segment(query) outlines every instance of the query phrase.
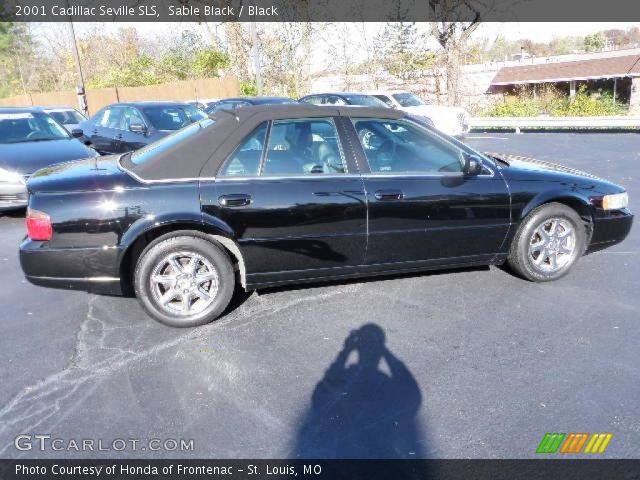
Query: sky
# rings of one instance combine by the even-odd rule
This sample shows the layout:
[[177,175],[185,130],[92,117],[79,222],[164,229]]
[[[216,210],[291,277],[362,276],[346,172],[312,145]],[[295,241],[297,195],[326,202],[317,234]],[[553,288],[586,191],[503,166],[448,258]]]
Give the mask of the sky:
[[480,26],[478,35],[490,37],[498,33],[511,40],[526,38],[538,42],[546,42],[550,41],[555,37],[585,35],[598,31],[612,29],[627,29],[633,26],[640,26],[637,22],[602,22],[598,23],[576,22],[510,22],[500,23],[488,22]]
[[[538,42],[548,42],[555,37],[571,35],[584,35],[602,30],[615,28],[626,29],[635,25],[640,26],[637,22],[602,22],[598,23],[576,22],[488,22],[481,25],[475,36],[495,37],[498,33],[511,40],[525,38]],[[135,26],[141,35],[157,36],[166,33],[168,27],[175,29],[177,24],[137,22],[121,24],[105,23],[101,26],[107,30],[114,30],[123,26]],[[85,24],[75,24],[79,35],[95,27],[95,22]],[[181,25],[183,29],[203,29],[195,23],[185,23]],[[381,28],[382,24],[371,23],[366,26],[373,32]]]

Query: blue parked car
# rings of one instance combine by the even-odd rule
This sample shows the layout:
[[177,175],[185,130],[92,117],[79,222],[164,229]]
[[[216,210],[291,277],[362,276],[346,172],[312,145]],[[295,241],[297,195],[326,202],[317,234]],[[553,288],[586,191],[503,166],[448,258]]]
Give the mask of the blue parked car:
[[86,146],[70,134],[60,123],[37,107],[31,108],[0,108],[0,211],[23,208],[27,203],[26,179],[37,170],[57,163],[99,156],[95,150]]
[[297,103],[296,101],[290,98],[284,97],[260,96],[253,97],[245,97],[229,98],[221,100],[210,105],[206,110],[209,115],[221,110],[232,110],[248,106],[264,105],[293,104]]
[[157,140],[176,130],[207,117],[206,113],[194,106],[186,103],[176,102],[129,102],[109,105],[99,111],[89,119],[80,123],[79,127],[84,135],[96,150],[103,154],[123,153],[136,150]]

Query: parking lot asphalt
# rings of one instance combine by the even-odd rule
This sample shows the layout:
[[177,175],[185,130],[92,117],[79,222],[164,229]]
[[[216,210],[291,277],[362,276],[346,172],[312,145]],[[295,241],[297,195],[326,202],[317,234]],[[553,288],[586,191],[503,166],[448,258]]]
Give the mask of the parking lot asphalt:
[[[582,258],[570,275],[554,283],[532,284],[496,267],[261,291],[238,299],[236,308],[210,326],[187,330],[164,327],[145,315],[135,299],[43,289],[24,282],[16,251],[24,232],[22,214],[0,216],[0,458],[138,458],[191,457],[195,458],[376,457],[401,458],[532,458],[545,432],[611,432],[613,436],[604,458],[640,458],[640,294],[640,239],[637,222],[627,241],[617,246]],[[467,142],[481,150],[528,155],[583,169],[628,187],[633,211],[640,211],[640,135],[633,133],[576,133],[522,134],[471,134]],[[50,434],[64,450],[16,450],[14,440],[18,434]],[[68,443],[89,439],[113,449],[115,439],[140,439],[135,451],[129,446],[123,451],[75,451]],[[145,446],[150,439],[193,439],[193,451],[152,451]]]

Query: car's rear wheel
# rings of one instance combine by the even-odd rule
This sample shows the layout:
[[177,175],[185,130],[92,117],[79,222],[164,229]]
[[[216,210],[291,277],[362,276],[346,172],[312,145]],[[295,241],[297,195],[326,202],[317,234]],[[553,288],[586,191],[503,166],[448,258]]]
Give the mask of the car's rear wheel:
[[509,265],[519,274],[529,280],[539,282],[554,280],[566,275],[585,250],[586,234],[583,221],[575,210],[565,205],[557,203],[551,203],[542,206],[532,212],[524,221],[520,227],[512,243],[508,258]]
[[229,304],[235,287],[235,278],[232,264],[226,252],[219,246],[201,237],[179,234],[173,236],[165,237],[149,245],[138,261],[134,274],[134,284],[136,295],[147,312],[155,319],[164,324],[176,327],[190,327],[206,324],[217,318]]

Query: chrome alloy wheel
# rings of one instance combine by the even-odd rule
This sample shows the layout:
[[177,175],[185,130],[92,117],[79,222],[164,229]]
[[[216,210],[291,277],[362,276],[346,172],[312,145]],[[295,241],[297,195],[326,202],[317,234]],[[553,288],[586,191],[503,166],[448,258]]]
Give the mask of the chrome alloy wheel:
[[218,273],[210,261],[201,255],[194,252],[182,251],[172,253],[166,256],[156,264],[150,276],[151,292],[158,305],[169,314],[181,316],[188,316],[203,312],[214,300],[219,290],[219,280]]
[[529,243],[529,256],[535,266],[542,271],[549,273],[554,273],[561,269],[570,262],[574,254],[576,247],[576,233],[572,224],[567,220],[553,217],[545,220],[534,230]]

